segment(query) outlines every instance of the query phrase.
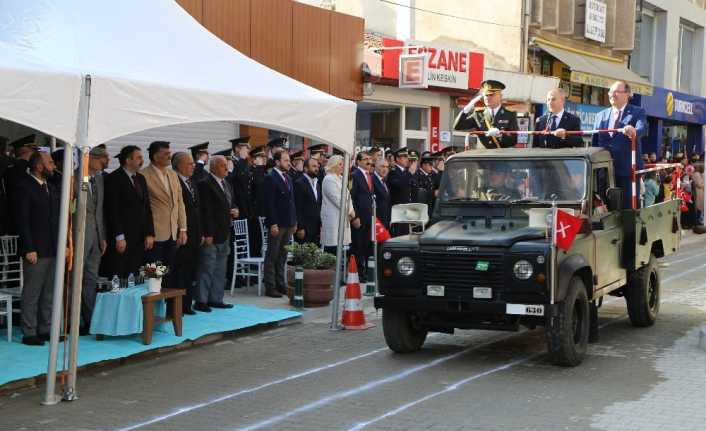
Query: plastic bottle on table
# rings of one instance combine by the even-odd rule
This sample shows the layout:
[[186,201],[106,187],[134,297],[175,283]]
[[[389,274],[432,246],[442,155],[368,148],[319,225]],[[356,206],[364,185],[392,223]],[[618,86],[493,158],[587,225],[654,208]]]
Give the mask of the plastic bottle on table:
[[135,277],[133,273],[130,273],[127,280],[127,287],[130,288],[134,287],[135,285]]
[[111,285],[112,289],[119,289],[120,287],[120,280],[118,276],[119,275],[114,275],[114,276],[111,281]]

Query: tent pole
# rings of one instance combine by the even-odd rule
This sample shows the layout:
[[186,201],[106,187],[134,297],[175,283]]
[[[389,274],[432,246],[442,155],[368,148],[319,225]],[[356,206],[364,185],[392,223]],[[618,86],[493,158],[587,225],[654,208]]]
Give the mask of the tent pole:
[[339,313],[340,291],[341,286],[340,282],[342,274],[342,270],[344,241],[345,223],[348,223],[348,182],[350,167],[350,154],[344,152],[344,164],[342,176],[341,198],[338,231],[338,243],[336,255],[336,267],[334,283],[334,296],[331,311],[331,317],[330,330],[341,330],[338,318]]
[[61,198],[55,272],[52,313],[50,332],[50,349],[46,379],[46,390],[43,405],[54,405],[62,399],[55,394],[57,360],[60,330],[66,257],[70,195],[70,184],[73,160],[73,145],[67,142],[64,148],[63,166],[62,173]]
[[86,212],[89,182],[88,169],[89,150],[87,143],[88,122],[90,107],[90,93],[91,79],[90,75],[85,77],[82,89],[82,96],[79,103],[79,120],[77,134],[77,145],[79,156],[79,167],[77,175],[80,179],[77,183],[77,205],[74,220],[74,258],[72,280],[71,314],[70,319],[69,368],[67,385],[64,390],[63,400],[72,401],[78,399],[76,391],[78,345],[79,341],[79,329],[83,279],[84,254],[86,222]]

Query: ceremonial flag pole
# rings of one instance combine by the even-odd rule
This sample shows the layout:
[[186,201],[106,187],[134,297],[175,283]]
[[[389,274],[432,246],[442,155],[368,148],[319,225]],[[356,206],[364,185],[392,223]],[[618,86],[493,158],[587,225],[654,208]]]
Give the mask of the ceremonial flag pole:
[[552,306],[555,302],[556,278],[556,232],[557,208],[555,199],[552,202],[552,216],[551,221],[552,225],[551,232],[550,264],[550,303]]

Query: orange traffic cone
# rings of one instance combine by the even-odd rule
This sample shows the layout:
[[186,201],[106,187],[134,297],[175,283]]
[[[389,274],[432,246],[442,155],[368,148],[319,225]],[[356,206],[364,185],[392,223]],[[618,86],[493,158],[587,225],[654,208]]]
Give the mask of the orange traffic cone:
[[376,325],[366,323],[361,304],[361,293],[356,262],[354,256],[350,256],[348,267],[348,271],[345,298],[343,310],[342,323],[345,329],[354,330],[362,330],[374,327]]

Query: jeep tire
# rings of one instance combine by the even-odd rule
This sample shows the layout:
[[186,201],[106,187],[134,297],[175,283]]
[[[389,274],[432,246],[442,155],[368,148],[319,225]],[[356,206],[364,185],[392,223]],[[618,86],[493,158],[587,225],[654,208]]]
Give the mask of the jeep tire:
[[586,354],[589,334],[589,324],[590,317],[589,304],[586,289],[581,278],[575,276],[570,280],[568,290],[563,302],[556,304],[555,312],[550,316],[546,329],[546,334],[549,357],[554,364],[564,366],[576,366],[580,364]]
[[412,321],[410,313],[403,311],[385,308],[383,311],[383,331],[385,340],[389,348],[397,353],[411,353],[419,350],[425,341],[428,331],[423,329],[417,328]]
[[660,278],[655,257],[652,254],[648,263],[640,269],[629,274],[628,280],[628,284],[625,290],[625,295],[629,317],[632,325],[639,327],[647,327],[653,325],[656,320],[659,311],[660,303]]

